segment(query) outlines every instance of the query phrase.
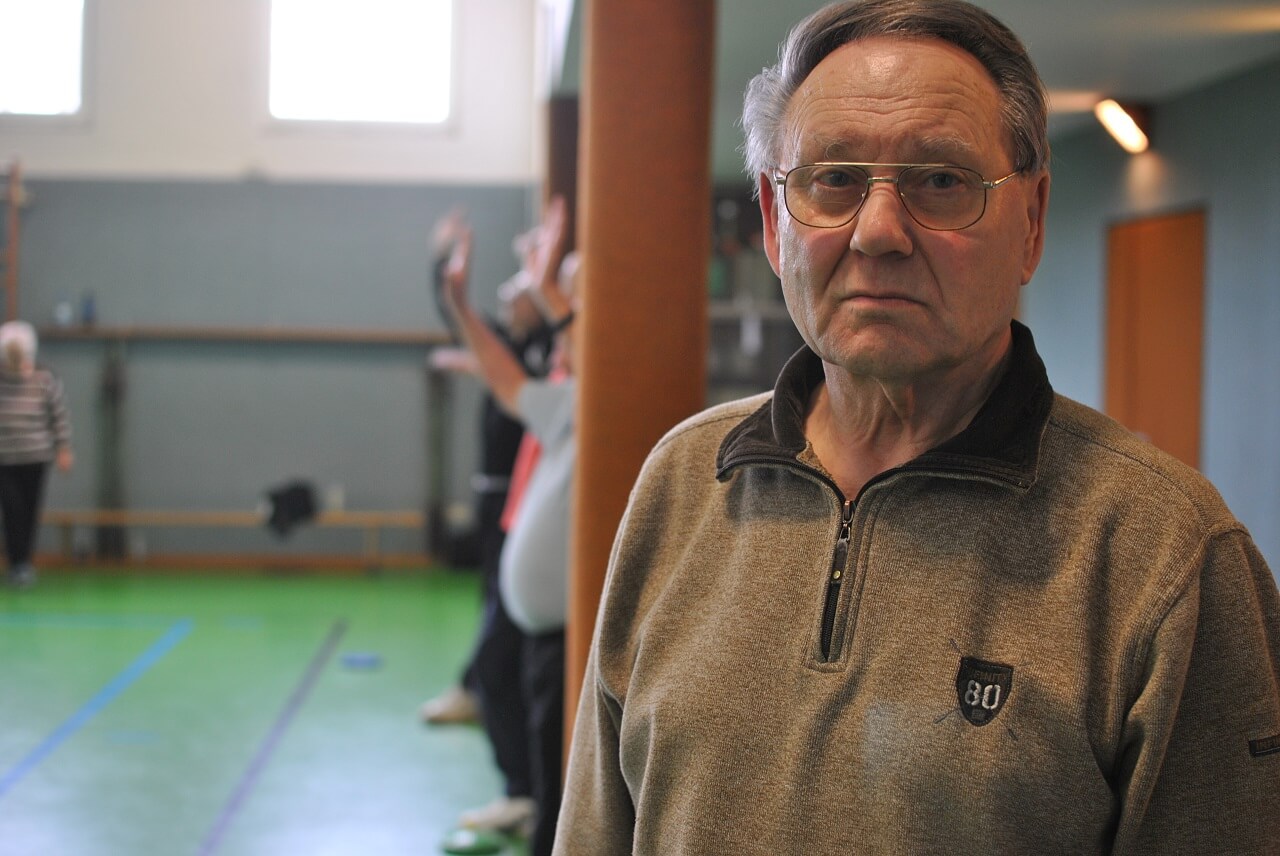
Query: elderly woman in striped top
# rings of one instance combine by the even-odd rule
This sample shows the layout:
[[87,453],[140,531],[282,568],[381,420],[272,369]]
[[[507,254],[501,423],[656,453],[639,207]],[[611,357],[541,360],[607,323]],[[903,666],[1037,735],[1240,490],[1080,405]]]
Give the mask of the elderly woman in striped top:
[[72,466],[73,458],[70,442],[70,423],[61,383],[51,372],[35,365],[37,338],[32,325],[22,321],[11,321],[0,325],[0,521],[3,527],[9,582],[16,587],[28,587],[35,582],[35,570],[31,560],[46,474],[51,462],[64,472]]

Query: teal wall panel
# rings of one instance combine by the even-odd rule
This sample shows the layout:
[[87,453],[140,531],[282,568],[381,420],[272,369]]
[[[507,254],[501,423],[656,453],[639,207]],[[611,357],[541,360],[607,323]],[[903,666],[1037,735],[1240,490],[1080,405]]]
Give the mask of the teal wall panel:
[[[27,182],[33,201],[23,214],[21,315],[41,327],[53,324],[56,304],[92,293],[100,327],[127,326],[337,328],[438,332],[444,329],[428,287],[432,223],[456,206],[464,208],[476,231],[474,285],[477,304],[492,309],[494,287],[517,269],[510,238],[528,226],[534,193],[530,187],[429,187],[59,180]],[[469,476],[479,453],[476,434],[480,391],[474,380],[460,380],[444,400],[429,393],[425,348],[416,346],[134,340],[124,344],[125,383],[121,410],[121,492],[126,505],[137,508],[252,509],[268,488],[294,477],[312,479],[321,490],[340,485],[347,509],[423,509],[432,477],[427,438],[435,408],[441,408],[449,444],[443,500],[465,508],[470,503]],[[53,475],[49,489],[50,507],[93,507],[100,500],[103,468],[103,372],[107,343],[45,337],[39,357],[63,378],[72,409],[78,465],[70,475]],[[259,532],[158,530],[147,533],[149,551],[196,549],[305,549],[309,542],[349,553],[359,549],[358,532],[302,533],[286,542],[272,541]],[[422,549],[423,538],[388,535],[388,549]]]

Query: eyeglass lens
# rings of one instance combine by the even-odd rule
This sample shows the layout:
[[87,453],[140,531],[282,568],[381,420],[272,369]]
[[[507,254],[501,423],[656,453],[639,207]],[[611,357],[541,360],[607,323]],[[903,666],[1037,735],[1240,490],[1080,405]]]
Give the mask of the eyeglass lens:
[[966,168],[947,166],[909,166],[902,169],[896,178],[873,179],[863,167],[844,164],[813,164],[792,169],[785,177],[784,193],[788,210],[795,219],[810,226],[825,228],[841,226],[851,221],[865,200],[871,183],[876,180],[896,184],[899,196],[910,215],[924,227],[937,230],[952,230],[965,228],[981,218],[986,205],[986,188],[980,175]]

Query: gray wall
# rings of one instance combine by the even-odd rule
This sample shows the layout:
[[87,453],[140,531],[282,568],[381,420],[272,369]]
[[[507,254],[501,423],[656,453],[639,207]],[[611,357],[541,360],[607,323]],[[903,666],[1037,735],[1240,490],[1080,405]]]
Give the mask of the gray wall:
[[1100,130],[1089,130],[1055,142],[1047,250],[1041,268],[1024,293],[1023,314],[1036,335],[1057,390],[1098,408],[1103,400],[1105,308],[1105,238],[1109,225],[1149,215],[1198,208],[1207,211],[1207,237],[1202,470],[1217,486],[1235,513],[1248,525],[1274,572],[1280,570],[1280,304],[1280,64],[1273,62],[1219,84],[1169,101],[1154,110],[1153,151],[1138,157],[1127,156]]
[[[443,329],[428,289],[428,236],[433,222],[456,204],[468,210],[476,232],[475,282],[477,303],[493,307],[493,286],[516,270],[509,239],[528,224],[533,190],[527,187],[443,187],[33,180],[27,183],[35,201],[23,215],[21,314],[41,327],[52,322],[56,302],[93,292],[99,325],[343,327],[435,331]],[[125,504],[135,508],[253,509],[267,489],[295,476],[343,488],[347,509],[423,509],[432,475],[427,442],[431,406],[444,408],[450,455],[445,462],[448,499],[465,508],[470,499],[466,482],[476,458],[477,385],[463,380],[445,401],[429,401],[425,347],[134,341],[126,345],[127,386],[121,413]],[[72,411],[78,464],[73,473],[50,478],[49,507],[91,507],[97,504],[101,471],[101,380],[107,345],[99,341],[68,341],[45,337],[39,357],[65,380]],[[150,552],[198,550],[359,550],[359,532],[303,531],[283,543],[263,532],[156,530],[146,534]],[[402,533],[385,539],[388,551],[422,551],[423,533]]]
[[[534,191],[526,186],[479,187],[67,181],[30,181],[36,200],[24,218],[23,309],[37,323],[50,319],[57,297],[94,290],[102,324],[320,325],[439,329],[427,292],[425,234],[436,217],[458,202],[472,210],[478,233],[477,284],[498,283],[515,268],[508,240],[530,220]],[[1202,206],[1209,212],[1203,468],[1256,538],[1273,569],[1280,567],[1280,262],[1280,62],[1157,106],[1153,153],[1132,159],[1093,128],[1056,141],[1047,251],[1041,268],[1024,295],[1023,315],[1035,332],[1057,389],[1095,407],[1102,403],[1105,233],[1110,224],[1145,215]],[[429,484],[424,441],[428,417],[422,354],[414,348],[131,344],[125,437],[128,501],[137,507],[250,508],[267,486],[294,475],[345,485],[348,508],[420,507]],[[71,476],[53,478],[49,503],[60,506],[94,505],[94,438],[101,347],[92,343],[46,343],[41,356],[66,378],[77,423],[81,464]],[[466,477],[475,459],[475,387],[465,384],[447,410],[451,432],[449,497],[466,502]]]

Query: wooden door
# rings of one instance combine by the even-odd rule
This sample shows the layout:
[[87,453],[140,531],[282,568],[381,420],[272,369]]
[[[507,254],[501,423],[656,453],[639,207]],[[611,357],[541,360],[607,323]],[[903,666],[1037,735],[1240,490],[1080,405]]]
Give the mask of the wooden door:
[[1106,410],[1111,416],[1191,466],[1199,466],[1203,323],[1204,211],[1193,212],[1143,219],[1111,227],[1108,240],[1108,289],[1106,332]]

